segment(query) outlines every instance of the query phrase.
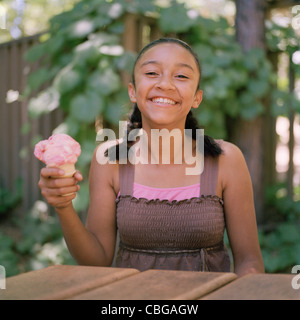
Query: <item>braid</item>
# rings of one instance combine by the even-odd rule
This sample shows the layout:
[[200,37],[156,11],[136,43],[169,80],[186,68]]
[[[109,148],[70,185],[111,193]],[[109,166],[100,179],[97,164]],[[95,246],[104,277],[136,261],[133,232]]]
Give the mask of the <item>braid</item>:
[[131,114],[129,117],[128,130],[127,134],[129,134],[130,131],[134,129],[141,128],[142,128],[142,120],[141,113],[136,103],[135,102],[132,113]]
[[192,111],[190,110],[186,118],[185,127],[185,129],[192,129],[192,138],[195,139],[196,139],[196,130],[199,129],[200,129],[198,123],[197,119],[196,119],[192,113]]
[[[222,153],[222,150],[220,146],[213,138],[206,135],[204,135],[204,152],[205,156],[217,157],[218,156]],[[196,135],[197,129],[200,129],[200,127],[197,120],[192,113],[191,109],[187,116],[185,125],[185,129],[192,129],[192,138],[196,140]]]

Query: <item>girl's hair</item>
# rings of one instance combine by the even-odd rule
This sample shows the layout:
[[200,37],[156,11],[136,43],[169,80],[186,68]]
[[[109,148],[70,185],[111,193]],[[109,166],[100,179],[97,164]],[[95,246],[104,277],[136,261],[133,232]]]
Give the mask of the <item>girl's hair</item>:
[[[190,52],[193,55],[201,77],[201,66],[199,61],[197,55],[189,45],[183,41],[175,38],[161,38],[150,43],[143,48],[138,55],[135,62],[132,74],[132,82],[135,87],[134,69],[137,63],[141,57],[146,51],[155,46],[164,43],[173,43],[177,44],[181,46]],[[218,157],[222,152],[220,145],[212,138],[204,134],[204,156]],[[133,107],[133,110],[129,117],[129,122],[127,126],[127,137],[132,130],[142,128],[142,116],[137,104],[135,103]],[[185,129],[192,129],[192,138],[196,140],[196,132],[200,127],[197,120],[193,115],[191,109],[187,115],[185,126]],[[118,161],[120,156],[119,151],[119,144],[111,148],[116,148],[116,152],[112,152],[115,156]],[[130,143],[127,138],[127,147],[128,151],[134,142]],[[106,157],[109,154],[107,149],[105,153]],[[199,78],[198,89],[200,84],[200,76]]]

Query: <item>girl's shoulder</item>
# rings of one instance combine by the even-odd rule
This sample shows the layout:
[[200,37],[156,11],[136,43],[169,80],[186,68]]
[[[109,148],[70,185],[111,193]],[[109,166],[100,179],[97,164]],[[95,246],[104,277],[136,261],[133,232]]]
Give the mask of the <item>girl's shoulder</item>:
[[216,141],[220,146],[222,150],[221,156],[232,159],[233,158],[235,158],[243,156],[242,152],[239,147],[232,143],[224,140],[216,140]]
[[230,142],[226,141],[220,141],[220,145],[222,149],[222,153],[219,157],[219,170],[221,175],[224,179],[227,178],[231,180],[240,175],[244,174],[248,174],[248,170],[246,162],[243,154],[240,148],[234,144]]
[[219,169],[223,169],[227,172],[231,171],[233,169],[237,170],[241,166],[245,166],[246,162],[243,154],[240,148],[236,145],[232,143],[227,141],[222,140],[217,142],[219,143],[222,150],[222,152],[219,157]]

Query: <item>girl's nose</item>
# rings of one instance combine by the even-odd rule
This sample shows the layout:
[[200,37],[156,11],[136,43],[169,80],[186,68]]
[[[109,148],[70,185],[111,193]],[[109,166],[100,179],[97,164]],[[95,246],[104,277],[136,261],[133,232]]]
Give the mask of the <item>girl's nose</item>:
[[161,76],[158,81],[156,85],[157,88],[164,90],[174,90],[175,88],[174,84],[171,78],[167,75],[163,76]]

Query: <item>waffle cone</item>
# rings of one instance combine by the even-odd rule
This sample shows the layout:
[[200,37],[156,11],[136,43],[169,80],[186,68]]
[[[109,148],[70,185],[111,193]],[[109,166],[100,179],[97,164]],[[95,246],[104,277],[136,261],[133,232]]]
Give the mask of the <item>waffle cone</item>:
[[[65,174],[62,176],[52,176],[52,178],[57,178],[55,179],[64,178],[72,177],[75,173],[76,172],[75,165],[70,163],[68,163],[58,166],[54,166],[57,168],[61,169],[65,171]],[[74,193],[67,193],[69,194],[64,194],[61,196],[68,196]]]
[[54,166],[57,168],[64,170],[65,174],[61,176],[62,175],[56,176],[51,176],[54,178],[63,178],[72,177],[75,173],[76,172],[75,165],[70,163],[68,163],[58,166]]

